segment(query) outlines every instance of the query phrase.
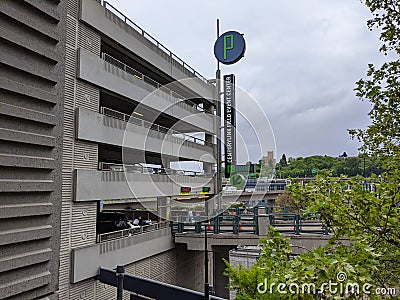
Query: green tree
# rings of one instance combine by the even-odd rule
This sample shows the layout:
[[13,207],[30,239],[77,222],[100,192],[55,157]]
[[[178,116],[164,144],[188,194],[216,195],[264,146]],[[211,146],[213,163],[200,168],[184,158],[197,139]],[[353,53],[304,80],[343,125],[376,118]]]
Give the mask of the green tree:
[[356,157],[349,157],[346,159],[326,156],[314,156],[296,159],[292,159],[290,164],[285,166],[280,163],[277,164],[277,171],[282,177],[293,178],[307,176],[312,178],[316,175],[311,173],[313,169],[317,170],[317,173],[326,171],[330,172],[332,176],[339,176],[343,175],[348,176],[365,175],[369,177],[373,174],[380,175],[383,171],[383,166],[381,161],[376,158],[378,157],[363,153]]
[[284,192],[277,196],[277,197],[275,200],[275,205],[283,207],[286,206],[294,206],[296,205],[294,197],[286,191],[284,191]]
[[[290,257],[291,249],[290,239],[282,237],[273,227],[268,233],[268,237],[259,241],[262,248],[260,257],[254,265],[247,269],[240,266],[232,266],[225,260],[227,267],[225,274],[231,279],[230,288],[237,291],[236,300],[278,299],[326,299],[329,295],[329,288],[325,285],[330,281],[335,284],[341,283],[337,277],[338,271],[346,274],[347,280],[353,284],[357,283],[361,288],[367,281],[369,275],[363,264],[377,265],[376,256],[368,249],[355,244],[349,247],[339,244],[330,243],[313,251],[296,256],[292,261]],[[339,291],[334,295],[336,299],[342,299],[345,295]],[[347,299],[354,299],[359,295],[348,295]],[[278,291],[279,283],[283,287],[284,293]],[[376,295],[371,295],[371,299],[377,299]],[[293,289],[296,293],[290,293]]]
[[399,118],[400,102],[400,61],[398,58],[400,54],[400,6],[398,1],[387,0],[383,1],[373,0],[365,1],[366,5],[375,17],[367,22],[370,29],[377,28],[381,30],[380,34],[380,38],[382,45],[380,49],[385,55],[390,54],[398,59],[384,63],[380,68],[370,64],[367,74],[367,78],[358,80],[356,89],[357,95],[363,100],[367,100],[372,104],[372,108],[369,114],[372,120],[372,124],[365,130],[350,130],[350,133],[364,143],[363,151],[377,155],[385,156],[394,154],[398,155],[400,140],[400,122]]

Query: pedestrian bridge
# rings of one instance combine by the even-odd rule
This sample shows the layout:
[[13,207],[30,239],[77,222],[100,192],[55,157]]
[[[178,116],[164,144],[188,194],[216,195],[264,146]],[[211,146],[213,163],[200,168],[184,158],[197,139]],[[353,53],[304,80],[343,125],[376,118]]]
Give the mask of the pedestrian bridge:
[[290,238],[293,246],[293,254],[298,254],[310,251],[326,243],[331,236],[328,227],[320,221],[319,216],[314,214],[302,215],[298,213],[290,213],[286,212],[278,213],[259,213],[259,209],[250,214],[242,213],[238,210],[235,212],[225,213],[203,221],[187,222],[179,221],[171,222],[171,229],[175,243],[181,243],[186,244],[188,250],[204,250],[205,234],[207,232],[208,250],[212,250],[214,247],[223,246],[258,245],[259,239],[267,236],[270,226],[274,227],[281,233]]

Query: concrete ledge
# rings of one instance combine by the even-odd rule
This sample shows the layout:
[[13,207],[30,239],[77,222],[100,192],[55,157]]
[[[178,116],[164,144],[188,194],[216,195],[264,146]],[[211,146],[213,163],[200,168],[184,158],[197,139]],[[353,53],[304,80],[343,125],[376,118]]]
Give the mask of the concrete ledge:
[[52,192],[53,190],[53,181],[49,180],[37,180],[9,179],[0,179],[0,192]]
[[[213,133],[213,115],[201,112],[195,113],[181,107],[171,100],[166,99],[171,96],[164,94],[165,98],[158,94],[163,92],[154,92],[156,88],[107,62],[95,55],[84,49],[80,48],[78,51],[78,64],[77,77],[90,83],[136,101],[157,111],[165,113],[180,120],[181,127],[184,128],[184,124],[192,131],[205,131],[209,133]],[[176,128],[178,131],[180,128]]]
[[197,161],[216,163],[213,154],[213,147],[201,145],[183,140],[168,134],[153,130],[139,124],[144,124],[144,120],[137,120],[138,124],[136,124],[107,116],[84,108],[78,108],[76,111],[77,130],[76,137],[79,139],[94,142],[119,146],[123,145],[124,148],[137,149],[137,150],[154,152],[173,157],[182,157]]
[[75,283],[98,275],[100,267],[113,269],[118,265],[126,265],[175,248],[175,244],[171,235],[170,228],[163,229],[143,234],[129,237],[123,239],[113,240],[83,248],[72,250],[71,267],[71,283]]
[[15,269],[40,263],[51,260],[52,252],[51,248],[46,248],[38,250],[10,256],[3,256],[0,260],[0,272],[3,272]]
[[49,284],[50,283],[52,274],[47,271],[27,277],[23,277],[11,282],[9,282],[5,285],[0,285],[0,294],[2,297],[2,299],[20,294],[24,292],[32,290]]
[[54,104],[56,104],[57,103],[58,95],[47,92],[31,86],[26,85],[22,83],[10,80],[9,79],[4,77],[0,77],[0,88],[11,91],[11,92],[22,95],[34,98],[42,101],[47,102]]
[[[1,37],[13,43],[31,51],[36,52],[36,55],[37,54],[52,60],[56,63],[57,62],[59,58],[59,54],[58,54],[49,47],[50,48],[45,48],[41,45],[33,40],[29,40],[23,39],[22,38],[11,31],[6,29],[7,28],[0,28],[0,37]],[[35,0],[34,1],[30,0],[30,4],[35,3],[40,3]]]
[[192,188],[192,194],[200,194],[203,186],[211,186],[210,194],[214,194],[213,178],[205,177],[196,177],[176,175],[171,175],[149,174],[123,172],[103,171],[79,169],[75,170],[74,185],[74,201],[90,201],[129,198],[143,198],[179,195],[181,186],[187,186]]
[[44,113],[30,109],[23,108],[18,106],[12,105],[5,103],[0,102],[0,114],[14,117],[22,119],[30,120],[36,122],[55,126],[56,124],[56,120],[55,116],[50,114]]
[[[254,246],[258,245],[259,237],[258,235],[245,233],[240,234],[222,233],[219,234],[207,233],[208,246],[208,250],[211,251],[213,247],[220,246],[225,246],[254,245]],[[187,250],[191,250],[200,251],[204,250],[204,234],[192,233],[175,233],[175,243],[181,243],[187,245]]]
[[[207,233],[208,245],[208,249],[211,251],[213,247],[224,246],[257,246],[261,237],[254,234],[235,234],[227,233],[215,234]],[[333,236],[318,234],[304,234],[300,235],[284,234],[285,237],[289,237],[291,239],[293,255],[308,252],[328,243],[328,240]],[[200,251],[204,250],[204,234],[190,233],[175,233],[175,243],[180,244],[186,244],[188,250],[193,250]]]
[[22,143],[36,145],[52,147],[56,146],[55,145],[55,138],[51,136],[37,134],[20,131],[4,128],[0,128],[0,140],[4,140]]
[[54,159],[52,158],[40,157],[20,155],[8,154],[0,154],[0,166],[19,167],[24,168],[47,169],[51,170],[55,167],[56,163]]
[[32,216],[36,216],[51,215],[54,211],[54,207],[52,203],[26,203],[22,204],[6,204],[4,205],[0,204],[0,219],[12,218]]
[[51,225],[45,225],[41,226],[31,227],[26,228],[14,229],[0,232],[0,245],[5,245],[13,243],[17,243],[27,241],[43,239],[50,238],[53,234],[53,229]]

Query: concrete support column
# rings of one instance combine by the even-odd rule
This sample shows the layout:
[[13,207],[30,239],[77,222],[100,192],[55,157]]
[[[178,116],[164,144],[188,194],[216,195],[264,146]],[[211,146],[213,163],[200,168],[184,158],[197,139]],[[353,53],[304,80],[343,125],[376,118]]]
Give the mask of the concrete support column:
[[270,224],[270,222],[269,215],[264,213],[258,215],[258,224],[259,236],[261,237],[265,237],[268,235],[268,231]]
[[214,106],[212,104],[208,103],[204,103],[203,105],[204,111],[210,114],[213,114],[214,112]]
[[171,165],[171,159],[167,157],[162,156],[161,161],[161,167],[167,169],[169,169]]
[[210,163],[203,162],[203,168],[204,172],[208,174],[212,174],[214,170],[213,170],[214,165]]
[[213,263],[214,271],[214,278],[213,285],[216,295],[216,296],[224,298],[229,299],[229,290],[227,286],[229,282],[229,278],[223,275],[226,268],[226,266],[223,259],[229,261],[229,252],[233,247],[213,247],[213,255],[214,259]]
[[211,135],[207,133],[205,133],[205,141],[211,143],[213,143],[213,135]]
[[160,221],[164,220],[168,220],[170,216],[170,198],[165,196],[161,196],[163,197],[157,197],[157,212],[158,216],[160,219]]

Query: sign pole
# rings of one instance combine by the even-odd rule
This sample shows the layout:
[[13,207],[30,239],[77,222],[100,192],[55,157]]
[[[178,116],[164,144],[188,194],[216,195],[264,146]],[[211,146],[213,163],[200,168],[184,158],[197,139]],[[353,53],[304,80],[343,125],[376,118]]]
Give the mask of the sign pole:
[[[221,193],[222,189],[222,182],[221,161],[221,117],[222,113],[221,112],[221,96],[220,92],[221,86],[221,76],[220,63],[218,59],[217,62],[216,81],[217,99],[217,105],[216,109],[217,119],[217,192],[218,196]],[[217,20],[217,39],[219,38],[220,34],[220,23],[218,18]],[[220,210],[220,199],[218,202],[218,210]]]
[[205,275],[204,292],[204,298],[205,300],[209,300],[209,292],[208,273],[208,252],[207,233],[208,227],[206,223],[204,225],[205,232],[204,233],[205,238],[204,253],[204,271]]
[[[217,139],[217,148],[216,152],[217,160],[217,168],[216,185],[217,191],[216,191],[218,206],[218,213],[220,209],[221,193],[222,189],[221,166],[221,114],[220,91],[220,80],[221,78],[219,61],[217,59],[216,84],[216,102],[216,122],[214,123],[216,127]],[[204,226],[205,231],[204,234],[205,241],[204,239],[204,299],[209,300],[209,291],[208,262],[208,246],[207,233],[208,227],[206,223]],[[217,19],[217,39],[219,36],[219,19]]]
[[[222,114],[221,107],[221,77],[220,62],[227,65],[236,63],[238,61],[243,57],[246,49],[245,41],[243,35],[235,31],[229,31],[220,35],[220,23],[218,18],[216,23],[217,35],[217,39],[214,45],[214,54],[217,60],[216,81],[216,120],[214,123],[216,127],[217,147],[216,151],[217,167],[216,185],[217,191],[216,191],[218,207],[218,213],[221,213],[222,191],[222,171],[221,164],[222,160],[221,137],[221,118]],[[207,226],[205,229],[205,247],[204,251],[205,257],[204,261],[207,266],[204,268],[208,271],[207,230]],[[209,295],[208,272],[205,273],[205,299],[209,299]],[[236,155],[234,158],[234,163],[236,163]],[[226,154],[225,152],[225,161],[226,163]],[[225,168],[227,167],[225,163]]]

